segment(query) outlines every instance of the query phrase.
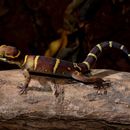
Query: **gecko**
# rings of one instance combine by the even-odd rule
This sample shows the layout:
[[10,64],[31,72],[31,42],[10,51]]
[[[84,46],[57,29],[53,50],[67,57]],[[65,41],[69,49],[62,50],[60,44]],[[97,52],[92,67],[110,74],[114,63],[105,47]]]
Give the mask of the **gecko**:
[[125,53],[130,59],[130,54],[125,46],[117,42],[113,41],[104,41],[94,46],[88,54],[86,58],[83,62],[79,63],[72,62],[63,60],[56,58],[49,57],[37,55],[26,55],[22,56],[21,51],[15,47],[6,45],[1,45],[0,48],[0,61],[6,62],[10,64],[14,64],[19,66],[18,67],[22,69],[23,74],[25,78],[25,82],[24,83],[21,87],[21,92],[22,94],[26,92],[30,81],[31,80],[31,76],[30,72],[33,72],[46,74],[58,76],[67,77],[72,78],[78,81],[85,83],[91,83],[89,84],[97,83],[104,84],[105,82],[106,81],[101,78],[97,77],[93,75],[88,75],[91,69],[91,66],[95,64],[94,63],[102,52],[104,48],[115,48],[119,49]]

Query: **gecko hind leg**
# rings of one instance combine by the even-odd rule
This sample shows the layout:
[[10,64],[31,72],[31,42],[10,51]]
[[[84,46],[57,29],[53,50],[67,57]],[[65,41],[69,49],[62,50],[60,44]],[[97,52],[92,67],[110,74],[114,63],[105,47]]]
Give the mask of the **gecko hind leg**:
[[27,69],[24,69],[23,72],[23,74],[25,78],[25,83],[23,84],[21,84],[17,87],[20,88],[20,92],[18,93],[22,94],[26,94],[27,92],[27,90],[31,77]]
[[90,84],[94,84],[95,86],[95,88],[99,89],[103,88],[110,87],[110,82],[108,81],[106,81],[101,78],[95,77],[96,76],[91,76],[89,77],[77,71],[76,71],[72,73],[72,78],[73,78],[84,83]]

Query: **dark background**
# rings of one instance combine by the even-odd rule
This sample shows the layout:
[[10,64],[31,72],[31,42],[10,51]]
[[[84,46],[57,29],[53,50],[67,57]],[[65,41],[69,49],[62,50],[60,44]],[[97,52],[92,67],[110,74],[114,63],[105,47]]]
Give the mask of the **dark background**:
[[[15,46],[21,50],[25,54],[38,54],[43,55],[49,46],[50,42],[60,37],[57,31],[63,27],[64,21],[64,13],[67,7],[72,0],[0,0],[0,44],[6,44]],[[73,34],[75,38],[81,35],[80,38],[81,41],[78,52],[76,56],[76,61],[81,62],[85,58],[87,54],[91,49],[93,47],[97,44],[103,41],[112,40],[116,41],[125,45],[130,52],[130,0],[100,0],[97,4],[90,8],[90,9],[86,14],[83,8],[84,4],[74,10],[73,15],[78,19],[79,23],[84,22],[85,26],[79,29],[77,34]],[[130,71],[130,63],[126,55],[120,51],[115,49],[106,49],[100,57],[95,65],[95,68],[105,68],[114,69],[122,71]],[[12,65],[8,65],[0,62],[0,69],[13,69]],[[66,60],[70,60],[70,56],[69,58],[65,58]],[[70,43],[67,45],[71,47]]]

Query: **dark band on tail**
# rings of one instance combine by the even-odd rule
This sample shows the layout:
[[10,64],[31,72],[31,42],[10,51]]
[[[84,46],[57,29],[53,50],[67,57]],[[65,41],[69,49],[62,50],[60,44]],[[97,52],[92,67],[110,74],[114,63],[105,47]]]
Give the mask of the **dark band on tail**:
[[116,48],[122,51],[126,54],[127,54],[127,55],[130,59],[130,54],[125,46],[119,43],[112,41],[107,41],[103,42],[99,44],[98,44],[93,48],[92,49],[89,54],[88,54],[86,59],[81,63],[80,62],[80,66],[83,66],[83,63],[86,67],[87,68],[83,71],[87,71],[90,70],[91,65],[93,65],[95,61],[96,61],[98,57],[101,53],[104,48]]

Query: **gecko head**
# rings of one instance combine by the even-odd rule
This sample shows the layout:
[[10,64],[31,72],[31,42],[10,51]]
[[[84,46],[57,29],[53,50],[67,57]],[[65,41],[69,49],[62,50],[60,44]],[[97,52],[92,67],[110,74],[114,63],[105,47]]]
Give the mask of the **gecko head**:
[[18,58],[20,54],[20,52],[16,47],[4,45],[1,45],[0,48],[0,58],[11,59]]

